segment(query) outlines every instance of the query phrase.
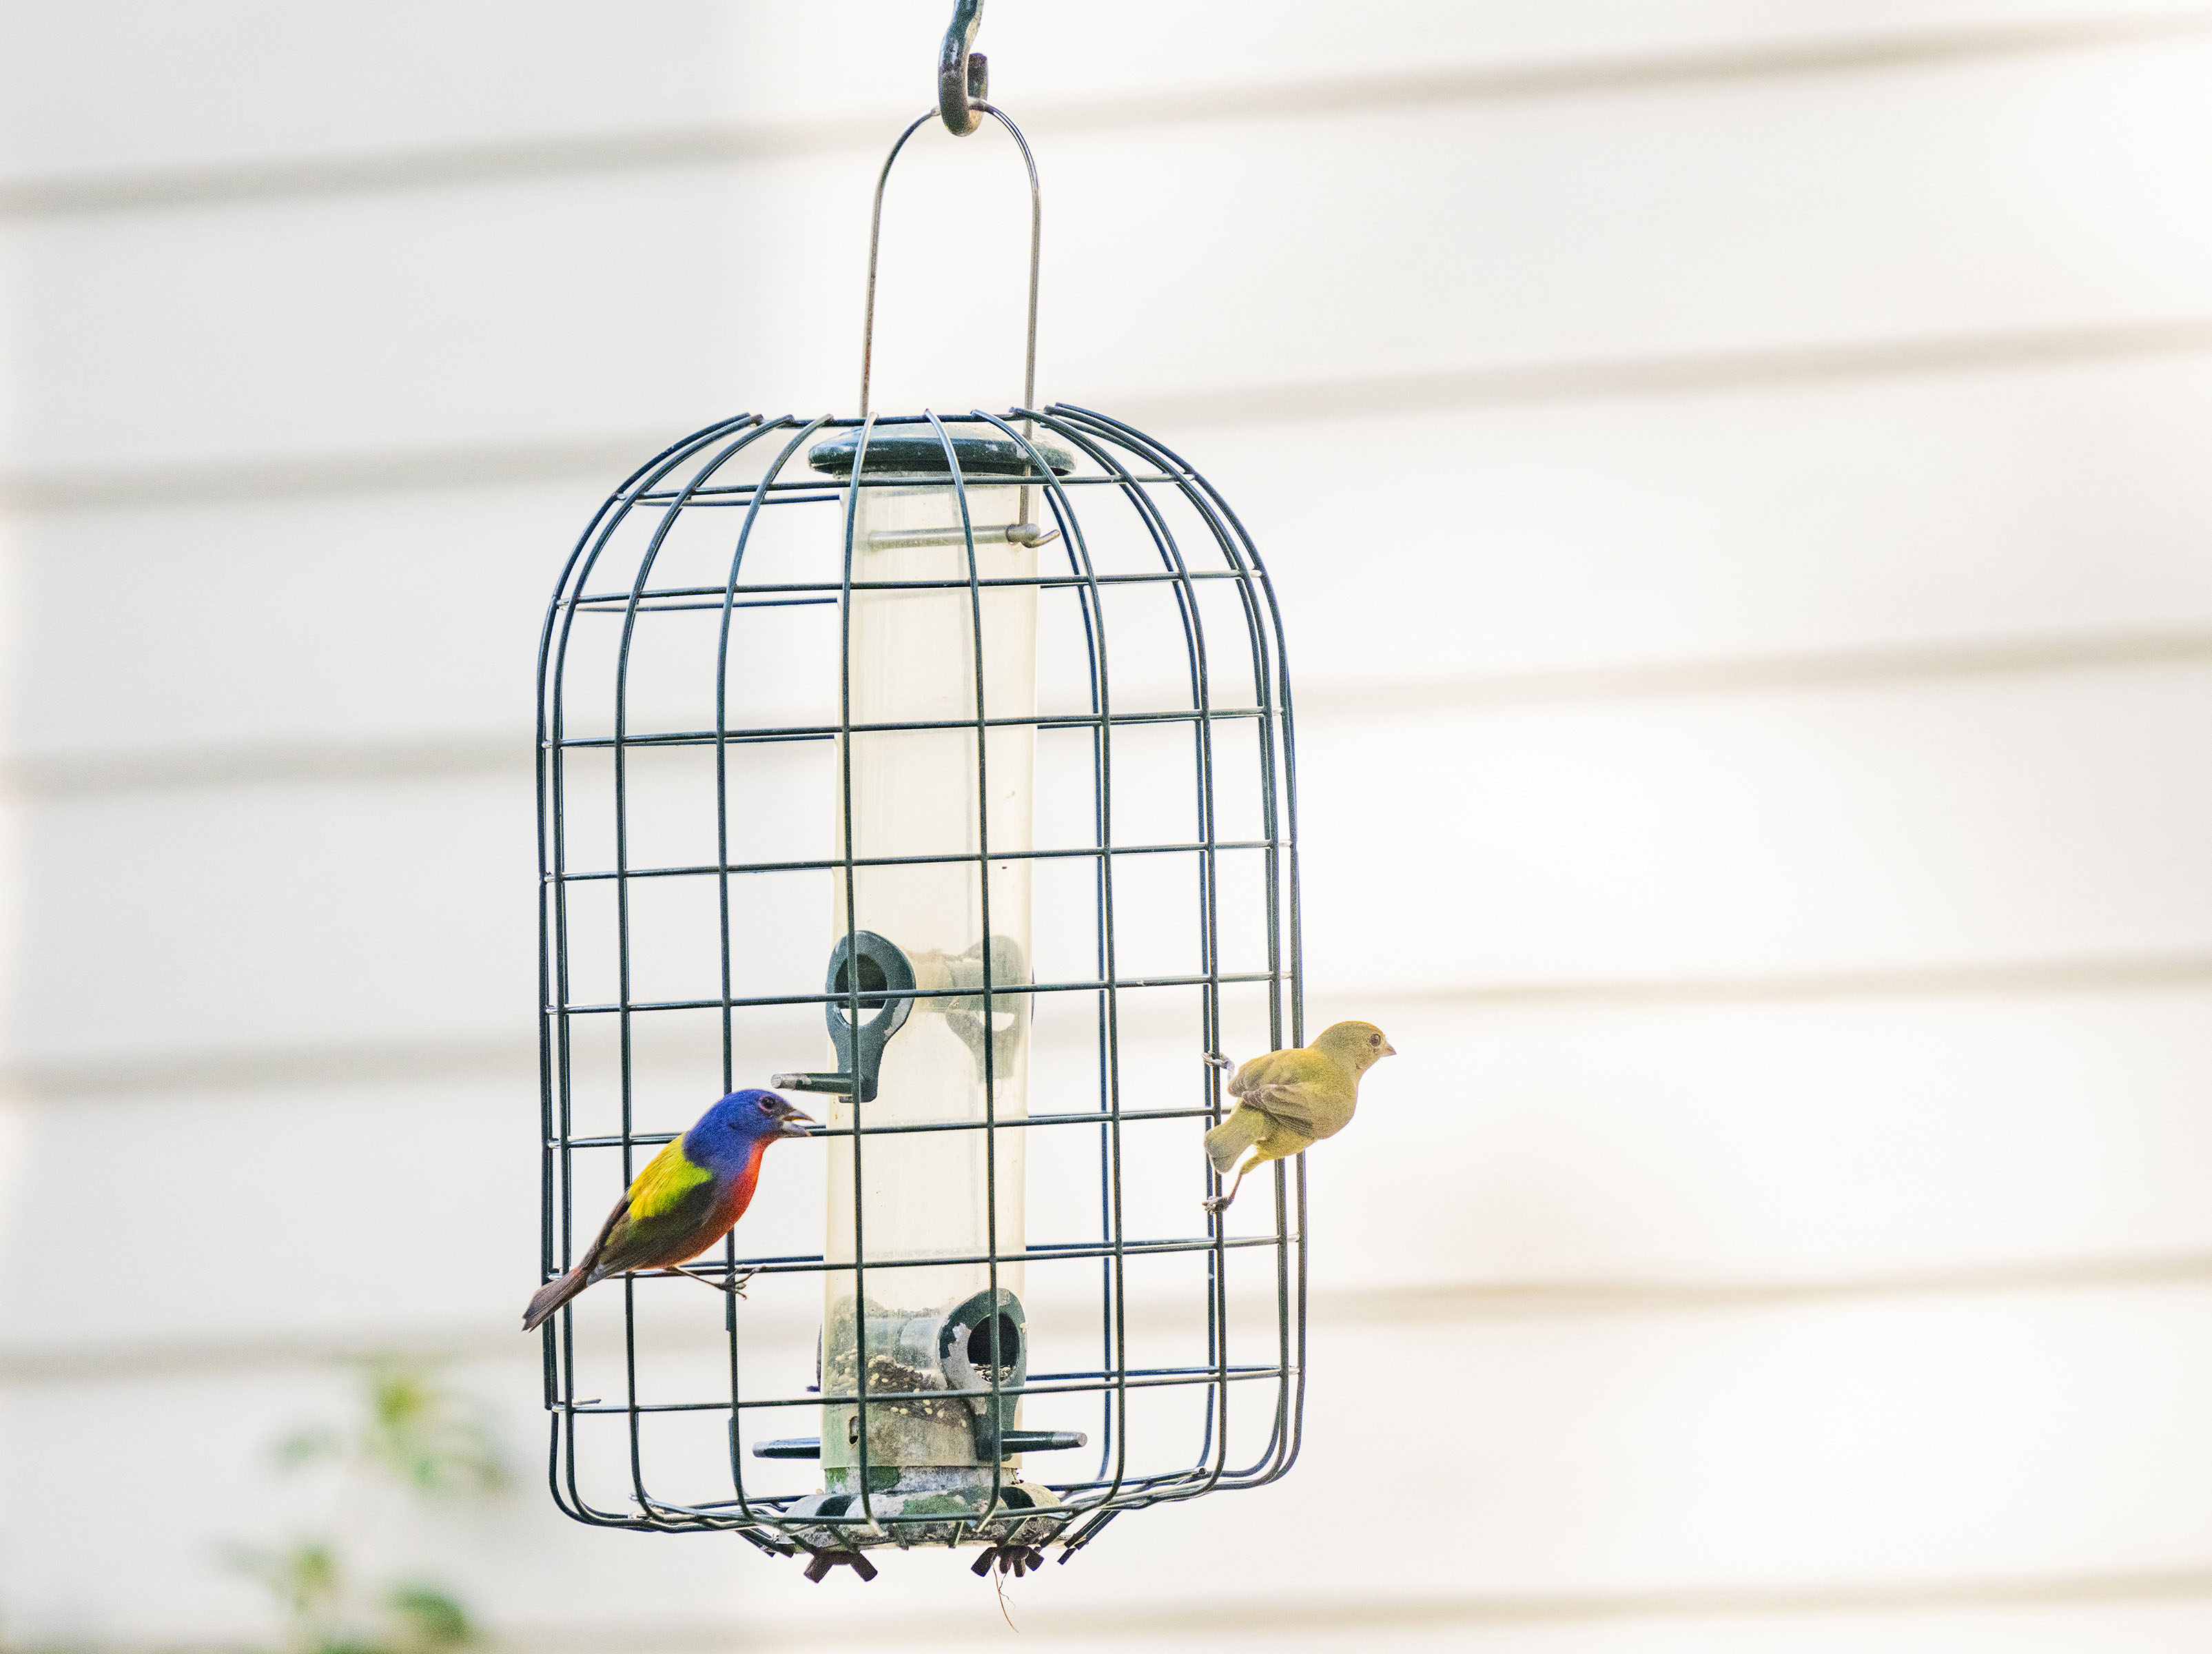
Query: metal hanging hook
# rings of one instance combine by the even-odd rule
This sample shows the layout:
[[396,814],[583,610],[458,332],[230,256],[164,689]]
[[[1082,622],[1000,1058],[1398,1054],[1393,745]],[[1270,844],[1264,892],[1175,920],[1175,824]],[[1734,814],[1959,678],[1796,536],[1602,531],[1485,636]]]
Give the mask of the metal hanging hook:
[[957,0],[953,16],[944,38],[939,65],[939,110],[945,127],[957,137],[975,132],[982,119],[975,106],[988,97],[987,58],[971,50],[979,25],[983,0]]

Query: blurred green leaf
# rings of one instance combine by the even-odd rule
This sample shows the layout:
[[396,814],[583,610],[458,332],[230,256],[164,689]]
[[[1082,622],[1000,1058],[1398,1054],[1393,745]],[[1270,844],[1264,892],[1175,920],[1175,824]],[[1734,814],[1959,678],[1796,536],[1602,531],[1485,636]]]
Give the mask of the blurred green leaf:
[[326,1426],[299,1431],[281,1439],[275,1449],[275,1456],[280,1466],[289,1469],[319,1459],[336,1456],[343,1451],[343,1440],[338,1432]]
[[422,1495],[436,1498],[497,1493],[507,1486],[507,1473],[489,1426],[480,1412],[465,1407],[432,1375],[411,1365],[387,1361],[371,1368],[369,1422],[360,1444],[362,1458]]
[[453,1596],[434,1587],[416,1584],[397,1587],[390,1596],[390,1606],[407,1626],[405,1645],[411,1650],[435,1651],[456,1648],[476,1639],[475,1627],[463,1608]]
[[[325,1425],[295,1431],[274,1444],[275,1459],[285,1469],[325,1462],[340,1473],[331,1492],[341,1509],[371,1482],[395,1483],[417,1504],[499,1493],[508,1483],[507,1467],[485,1410],[447,1386],[433,1368],[392,1359],[368,1367],[357,1421],[350,1429]],[[283,1654],[450,1654],[477,1640],[477,1631],[461,1602],[444,1589],[416,1581],[395,1584],[373,1597],[349,1587],[350,1570],[333,1542],[316,1536],[276,1550],[232,1548],[228,1561],[267,1589],[284,1619]]]
[[337,1558],[325,1542],[307,1540],[281,1551],[265,1551],[234,1547],[229,1554],[230,1563],[240,1571],[261,1581],[277,1598],[286,1613],[295,1619],[313,1618],[328,1610],[342,1590]]

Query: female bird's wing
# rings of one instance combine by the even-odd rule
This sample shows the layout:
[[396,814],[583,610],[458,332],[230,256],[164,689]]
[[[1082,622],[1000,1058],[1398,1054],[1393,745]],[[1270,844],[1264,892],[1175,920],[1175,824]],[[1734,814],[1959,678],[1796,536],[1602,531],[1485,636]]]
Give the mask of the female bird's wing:
[[1336,1077],[1336,1069],[1326,1056],[1304,1048],[1292,1048],[1252,1059],[1238,1068],[1225,1089],[1240,1102],[1307,1136],[1321,1136],[1335,1128],[1314,1129],[1326,1122],[1316,1116],[1318,1104],[1323,1115],[1330,1112],[1316,1092]]
[[667,1144],[638,1175],[610,1215],[589,1256],[594,1275],[601,1278],[635,1268],[658,1267],[690,1257],[707,1244],[680,1250],[707,1219],[714,1204],[715,1187],[713,1171],[689,1161],[679,1139]]

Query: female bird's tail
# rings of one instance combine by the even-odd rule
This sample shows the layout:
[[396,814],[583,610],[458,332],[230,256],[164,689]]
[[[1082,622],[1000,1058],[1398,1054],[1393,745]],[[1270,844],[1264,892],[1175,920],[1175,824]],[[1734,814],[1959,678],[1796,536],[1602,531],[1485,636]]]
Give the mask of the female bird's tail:
[[530,1301],[526,1310],[522,1329],[526,1333],[533,1331],[564,1304],[589,1285],[589,1264],[582,1264],[541,1287]]
[[1202,1141],[1217,1175],[1226,1175],[1246,1149],[1252,1146],[1266,1135],[1271,1123],[1267,1117],[1251,1107],[1239,1106],[1222,1122],[1206,1134]]

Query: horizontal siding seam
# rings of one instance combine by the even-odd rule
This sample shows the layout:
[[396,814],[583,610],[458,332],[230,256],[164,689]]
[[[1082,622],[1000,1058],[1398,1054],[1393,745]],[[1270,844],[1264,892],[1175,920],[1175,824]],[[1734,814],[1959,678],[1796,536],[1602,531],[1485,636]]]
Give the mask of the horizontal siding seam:
[[[1328,683],[1298,691],[1297,713],[1309,726],[1340,720],[1477,715],[1523,706],[1593,702],[1624,702],[1880,689],[1923,683],[2195,666],[2212,663],[2212,629],[1979,639],[1490,674],[1430,681]],[[535,744],[532,735],[520,733],[378,739],[280,740],[136,751],[60,752],[0,760],[0,800],[35,806],[155,793],[245,787],[353,787],[516,778],[531,772]]]
[[[1086,1602],[1060,1609],[1033,1597],[1022,1605],[1026,1639],[1054,1645],[1063,1639],[1092,1647],[1111,1639],[1170,1641],[1182,1648],[1199,1639],[1337,1633],[1355,1640],[1427,1630],[1698,1619],[1771,1619],[1830,1614],[1876,1615],[2193,1602],[2212,1598],[2212,1563],[2201,1567],[1893,1580],[1856,1580],[1772,1587],[1738,1586],[1467,1593],[1298,1599],[1224,1595],[1197,1602],[1158,1602],[1142,1608]],[[644,1646],[665,1654],[771,1654],[774,1651],[872,1645],[885,1639],[881,1617],[811,1614],[783,1626],[756,1616],[742,1622],[678,1623],[639,1620],[600,1628],[493,1628],[483,1644],[488,1654],[629,1654]],[[97,1643],[18,1641],[19,1654],[234,1654],[235,1644],[118,1639]],[[920,1646],[975,1642],[973,1624],[962,1614],[908,1614],[898,1623],[897,1641]]]
[[[2199,1291],[2212,1285],[2212,1253],[2001,1263],[1832,1280],[1532,1280],[1315,1290],[1308,1300],[1316,1331],[1378,1326],[1491,1326],[1533,1321],[1582,1321],[1774,1312],[1923,1299]],[[32,1385],[352,1363],[398,1356],[439,1360],[536,1359],[537,1342],[508,1331],[395,1328],[381,1333],[242,1336],[0,1350],[0,1384]],[[722,1347],[719,1340],[667,1338],[655,1347],[696,1351]],[[793,1325],[755,1335],[801,1336]],[[1131,1310],[1141,1318],[1147,1306],[1137,1301]]]
[[[1433,372],[1135,394],[1115,412],[1145,428],[1252,427],[1627,398],[1666,398],[1979,372],[2001,372],[2185,357],[2212,351],[2212,316],[2182,316],[2108,323],[2068,324],[1979,332],[1766,345],[1666,355],[1498,364]],[[360,450],[118,467],[58,466],[0,474],[0,509],[33,513],[119,510],[562,483],[596,495],[595,479],[612,482],[683,433],[672,429],[543,439],[453,443],[418,449]]]
[[[1308,994],[1383,1006],[1480,1012],[1556,1008],[1591,1010],[1830,1001],[2005,998],[2204,990],[2212,985],[2212,954],[2174,954],[1979,962],[1753,976],[1414,986],[1308,982]],[[22,1062],[0,1068],[0,1095],[31,1103],[86,1101],[210,1092],[351,1090],[364,1085],[472,1082],[535,1086],[538,1054],[535,1041],[488,1037],[411,1040],[403,1037],[307,1046],[271,1045],[206,1051],[173,1050],[126,1057]]]
[[[1637,94],[1746,82],[1892,71],[2116,46],[2197,34],[2212,27],[2212,14],[2194,11],[2121,17],[2083,17],[1775,42],[1692,51],[1409,70],[1070,100],[1025,111],[1030,130],[1047,137],[1189,125],[1401,112],[1411,108]],[[721,125],[426,147],[411,150],[21,178],[0,183],[0,217],[52,218],[498,183],[782,158],[882,144],[903,117],[890,112],[752,125]]]
[[[1382,1596],[1306,1600],[1223,1595],[1201,1602],[1158,1602],[1141,1607],[1083,1606],[1056,1613],[1031,1599],[1024,1604],[1024,1629],[1036,1638],[1077,1639],[1088,1647],[1110,1639],[1172,1640],[1179,1648],[1206,1638],[1341,1634],[1352,1648],[1396,1632],[1700,1619],[1751,1619],[2132,1605],[2212,1600],[2212,1565],[2197,1568],[1954,1578],[1854,1581],[1774,1587],[1729,1586],[1425,1595],[1416,1589]],[[880,1635],[880,1621],[855,1618],[842,1623],[809,1615],[805,1624],[775,1628],[754,1621],[742,1634],[744,1651],[798,1650],[869,1641]],[[608,1633],[602,1640],[586,1633],[517,1634],[493,1639],[495,1654],[597,1654],[635,1647],[638,1635]],[[643,1627],[656,1651],[720,1650],[732,1647],[732,1628],[700,1627],[689,1633]],[[954,1616],[901,1627],[900,1639],[941,1643],[973,1641],[974,1632]]]

